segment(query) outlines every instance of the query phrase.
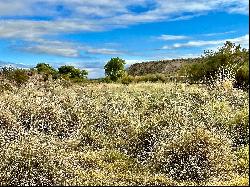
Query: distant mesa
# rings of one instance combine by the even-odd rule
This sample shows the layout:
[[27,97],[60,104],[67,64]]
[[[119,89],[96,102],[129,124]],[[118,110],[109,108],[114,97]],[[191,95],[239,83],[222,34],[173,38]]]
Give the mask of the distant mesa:
[[153,61],[137,63],[131,65],[127,70],[128,74],[134,76],[140,76],[148,74],[163,73],[169,73],[174,72],[180,68],[184,64],[197,62],[200,58],[189,58],[185,59],[179,59],[165,60]]

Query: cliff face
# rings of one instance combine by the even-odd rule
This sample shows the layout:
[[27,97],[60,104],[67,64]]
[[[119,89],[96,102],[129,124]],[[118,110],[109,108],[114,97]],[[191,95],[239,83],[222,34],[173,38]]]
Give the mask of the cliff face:
[[153,61],[138,63],[132,64],[127,70],[128,74],[134,76],[139,76],[147,74],[162,73],[170,73],[175,71],[179,69],[181,66],[182,65],[189,63],[197,62],[200,58],[190,58],[186,59],[179,59],[167,60]]

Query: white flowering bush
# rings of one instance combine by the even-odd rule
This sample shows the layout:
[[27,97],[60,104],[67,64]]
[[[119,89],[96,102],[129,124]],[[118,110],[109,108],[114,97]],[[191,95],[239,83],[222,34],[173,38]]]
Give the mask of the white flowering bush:
[[182,132],[170,141],[166,141],[162,142],[152,160],[152,161],[156,168],[169,175],[173,178],[177,180],[204,181],[212,176],[217,177],[215,176],[221,177],[225,174],[228,175],[231,169],[232,171],[233,159],[228,140],[217,137],[210,132],[203,129],[198,128],[190,132]]
[[142,83],[125,85],[121,84],[70,84],[63,80],[42,82],[31,78],[27,84],[17,87],[12,85],[11,89],[3,89],[0,94],[0,185],[7,185],[201,185],[226,185],[230,184],[248,185],[248,169],[241,164],[249,162],[249,158],[241,154],[243,147],[249,147],[248,113],[249,109],[249,98],[247,92],[235,88],[225,89],[222,84],[212,87],[197,84],[191,85],[180,83]]

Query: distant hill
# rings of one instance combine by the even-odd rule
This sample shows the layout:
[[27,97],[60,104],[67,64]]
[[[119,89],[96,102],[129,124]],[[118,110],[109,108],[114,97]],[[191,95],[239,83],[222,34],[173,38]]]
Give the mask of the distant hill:
[[183,65],[189,63],[193,63],[198,61],[202,58],[189,58],[185,59],[179,59],[165,60],[153,61],[138,63],[132,64],[127,70],[128,74],[134,76],[140,76],[148,74],[161,73],[169,73],[173,72],[177,70]]

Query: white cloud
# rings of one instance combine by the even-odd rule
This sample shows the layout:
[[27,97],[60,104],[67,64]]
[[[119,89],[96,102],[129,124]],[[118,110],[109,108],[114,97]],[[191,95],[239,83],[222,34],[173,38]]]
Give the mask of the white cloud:
[[60,56],[67,57],[72,57],[70,58],[79,57],[80,55],[80,48],[74,43],[69,42],[65,41],[49,40],[41,39],[37,38],[33,38],[31,39],[26,41],[24,45],[22,42],[20,46],[20,44],[14,44],[14,46],[12,46],[12,48],[17,50],[24,51],[32,53],[45,54]]
[[91,54],[112,55],[118,54],[122,54],[122,52],[115,49],[103,48],[96,48],[89,46],[71,42],[65,41],[49,40],[41,39],[37,39],[31,40],[25,43],[25,45],[21,44],[22,45],[15,44],[12,48],[22,51],[24,51],[32,53],[55,55],[60,56],[74,58],[80,57],[84,57],[82,53]]
[[[22,40],[27,42],[28,46],[23,46],[26,51],[41,53],[45,53],[70,57],[76,57],[80,54],[78,45],[64,45],[53,44],[50,46],[38,41],[43,40],[48,36],[52,38],[56,35],[84,32],[98,32],[111,29],[120,28],[142,23],[170,20],[187,19],[211,11],[222,11],[232,13],[244,14],[248,15],[249,9],[249,2],[246,0],[196,0],[191,1],[179,0],[116,0],[53,0],[0,0],[0,38],[11,40]],[[107,49],[103,47],[96,49],[93,47],[85,47],[82,51],[93,54],[108,54],[112,55],[123,53],[116,49]],[[162,40],[173,40],[188,39],[183,36],[162,35]],[[191,43],[183,45],[191,46],[208,45],[203,41],[191,41]],[[142,7],[146,10],[138,13],[129,8],[132,6],[138,7]],[[182,44],[177,44],[173,47],[182,47]],[[186,15],[187,11],[190,15]],[[168,48],[169,46],[163,47]]]
[[27,51],[33,53],[41,53],[53,55],[68,57],[79,57],[80,55],[78,50],[73,48],[66,47],[58,48],[60,47],[54,48],[50,46],[41,45],[37,45],[35,46],[30,46],[22,49],[25,51]]
[[227,34],[236,33],[236,31],[232,31],[234,30],[230,31],[222,32],[211,33],[203,34],[203,36],[214,36]]
[[189,37],[188,36],[178,35],[160,35],[162,36],[158,37],[158,39],[163,40],[179,40],[188,39]]
[[80,30],[89,31],[94,31],[102,28],[97,25],[95,25],[86,21],[73,20],[49,21],[43,21],[21,20],[16,20],[10,19],[12,20],[0,20],[0,38],[10,38],[28,40],[35,40],[42,37],[47,35],[51,35],[67,33],[75,32]]
[[91,49],[87,49],[86,52],[90,54],[96,54],[111,55],[115,55],[122,54],[122,52],[114,49],[100,48],[89,48]]
[[[165,20],[189,18],[208,11],[224,11],[232,13],[248,14],[249,8],[248,9],[249,2],[245,0],[209,0],[211,1],[199,0],[188,1],[180,0],[152,0],[154,7],[150,7],[149,0],[100,0],[96,1],[82,0],[21,0],[5,0],[0,2],[0,16],[2,16],[2,21],[0,21],[0,37],[15,38],[23,39],[24,38],[37,36],[41,37],[48,34],[56,34],[87,31],[98,31],[107,29],[111,29],[119,27],[124,27],[135,24]],[[130,6],[135,6],[148,7],[148,11],[137,13],[129,9]],[[35,16],[52,18],[45,21],[29,19]],[[29,18],[24,18],[16,20],[8,20],[13,16],[29,16]],[[191,15],[184,15],[187,11]],[[6,20],[6,15],[8,19]]]
[[217,40],[199,40],[189,41],[185,43],[176,43],[170,46],[168,45],[163,46],[162,49],[173,49],[189,47],[194,47],[211,46],[219,46],[223,45],[226,41],[230,41],[237,44],[241,44],[243,48],[248,48],[249,44],[249,34],[246,34],[246,35],[236,38],[229,39]]

